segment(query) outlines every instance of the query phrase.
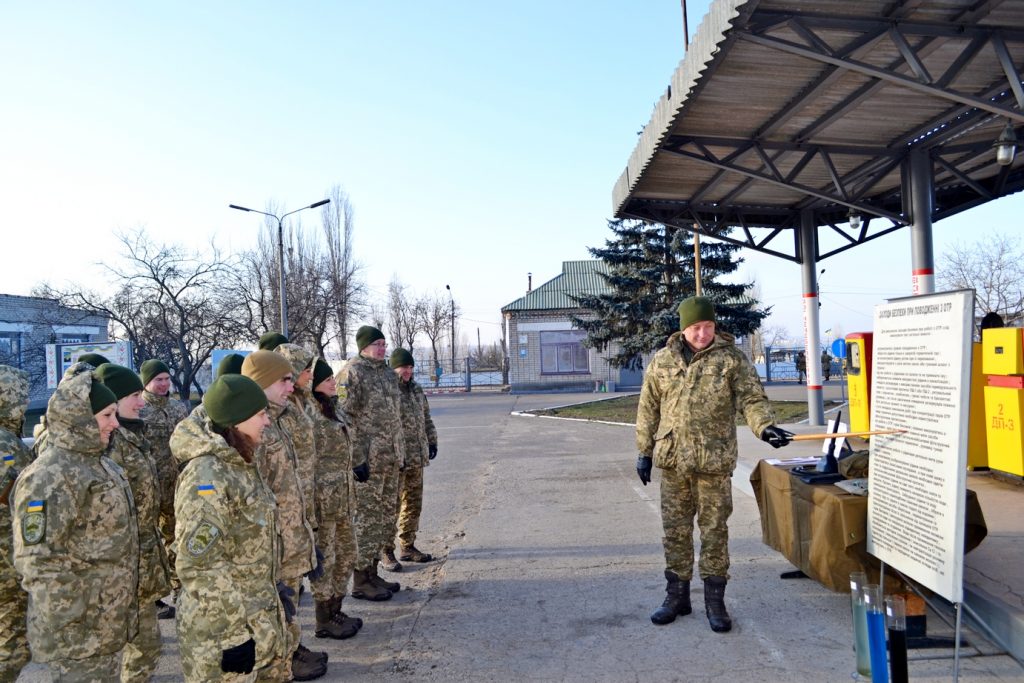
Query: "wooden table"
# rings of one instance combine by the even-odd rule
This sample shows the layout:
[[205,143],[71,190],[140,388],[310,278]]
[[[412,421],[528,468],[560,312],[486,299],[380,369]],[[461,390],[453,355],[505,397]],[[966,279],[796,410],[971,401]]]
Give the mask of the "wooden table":
[[[855,571],[865,571],[871,580],[878,580],[879,561],[866,552],[867,497],[849,494],[835,485],[806,484],[789,473],[790,467],[769,464],[762,459],[749,477],[760,511],[763,542],[778,551],[807,575],[834,591],[849,592],[849,574]],[[965,552],[978,545],[988,532],[975,492],[967,490]]]

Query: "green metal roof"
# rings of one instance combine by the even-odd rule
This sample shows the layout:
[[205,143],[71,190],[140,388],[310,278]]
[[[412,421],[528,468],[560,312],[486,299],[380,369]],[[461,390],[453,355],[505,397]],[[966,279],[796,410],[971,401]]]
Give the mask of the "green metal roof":
[[[579,305],[570,296],[594,295],[612,292],[600,273],[612,273],[607,263],[596,260],[563,261],[561,274],[501,308],[501,312],[578,309]],[[746,294],[728,301],[729,304],[752,304],[757,305],[758,301]]]
[[539,286],[520,298],[502,307],[502,312],[515,311],[569,309],[578,309],[578,305],[570,296],[579,296],[609,292],[610,289],[599,273],[610,273],[608,265],[600,260],[580,260],[578,261],[564,261],[562,265],[562,273],[551,280]]

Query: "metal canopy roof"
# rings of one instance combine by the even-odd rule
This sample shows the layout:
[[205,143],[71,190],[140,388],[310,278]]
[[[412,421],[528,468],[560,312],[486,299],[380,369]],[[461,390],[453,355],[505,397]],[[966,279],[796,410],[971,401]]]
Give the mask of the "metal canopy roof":
[[[793,261],[803,261],[795,232],[802,210],[813,209],[815,222],[841,235],[841,246],[814,256],[821,259],[903,227],[910,219],[902,181],[911,150],[925,150],[933,161],[935,221],[1024,188],[1024,153],[1007,167],[996,165],[993,144],[1009,120],[1024,141],[1024,95],[1020,74],[1024,67],[1024,1],[1008,0],[715,0],[645,129],[613,193],[614,213],[692,230]],[[847,225],[851,211],[864,219],[858,231]]]

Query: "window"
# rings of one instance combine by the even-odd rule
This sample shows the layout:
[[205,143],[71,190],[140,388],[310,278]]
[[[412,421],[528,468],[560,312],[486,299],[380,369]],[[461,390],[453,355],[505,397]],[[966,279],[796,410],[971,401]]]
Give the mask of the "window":
[[21,335],[17,332],[0,332],[0,363],[18,368],[21,368]]
[[62,334],[59,342],[65,344],[80,343],[85,343],[89,341],[89,334]]
[[586,337],[586,332],[574,330],[565,331],[540,332],[541,364],[541,374],[589,373],[589,350],[581,344]]

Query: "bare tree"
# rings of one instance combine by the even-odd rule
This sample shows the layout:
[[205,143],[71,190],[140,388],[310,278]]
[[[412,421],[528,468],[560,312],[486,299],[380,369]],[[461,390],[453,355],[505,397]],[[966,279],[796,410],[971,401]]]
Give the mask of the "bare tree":
[[430,376],[434,377],[435,386],[439,385],[439,378],[435,369],[441,366],[440,357],[441,343],[450,332],[451,318],[451,309],[448,297],[438,292],[421,296],[419,308],[420,321],[419,327],[430,343],[433,363]]
[[149,358],[165,359],[171,371],[172,382],[182,399],[188,399],[191,387],[201,390],[195,378],[215,347],[234,343],[228,314],[229,298],[225,297],[222,285],[230,268],[213,244],[209,253],[188,252],[180,246],[154,243],[142,229],[119,235],[123,248],[120,262],[101,264],[113,281],[113,296],[103,296],[73,285],[62,291],[43,284],[38,291],[66,306],[107,315],[112,321],[112,338],[131,340],[136,365]]
[[332,201],[321,209],[321,219],[326,243],[327,275],[330,290],[329,305],[333,307],[333,315],[337,330],[338,347],[342,358],[346,358],[352,333],[352,321],[358,318],[365,308],[367,293],[362,264],[355,259],[353,249],[354,209],[346,192],[336,184],[327,195]]
[[419,312],[420,302],[409,295],[407,286],[402,283],[396,274],[389,283],[387,308],[388,320],[388,331],[391,338],[392,346],[404,348],[411,353],[414,347],[416,336],[420,330],[421,316]]
[[998,313],[1008,325],[1014,325],[1024,317],[1024,252],[1020,237],[998,233],[979,240],[971,245],[956,244],[940,257],[937,278],[939,290],[974,289],[976,294],[976,306],[979,316],[989,312]]
[[386,331],[387,326],[386,323],[388,316],[387,306],[379,302],[374,302],[370,304],[369,314],[371,324],[375,327],[383,332]]
[[763,325],[753,333],[751,341],[751,352],[755,362],[761,362],[767,354],[768,350],[776,346],[789,338],[788,332],[784,327],[773,325]]

